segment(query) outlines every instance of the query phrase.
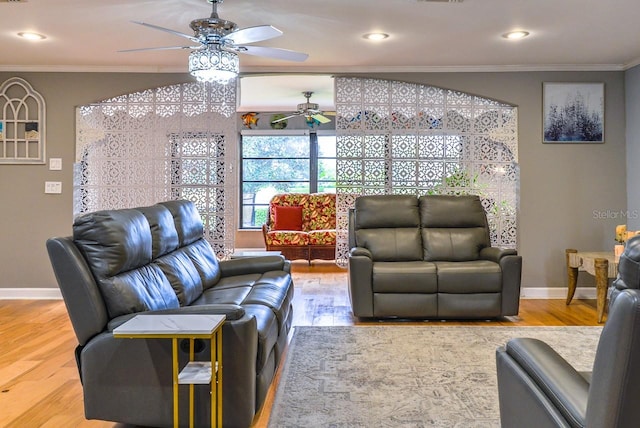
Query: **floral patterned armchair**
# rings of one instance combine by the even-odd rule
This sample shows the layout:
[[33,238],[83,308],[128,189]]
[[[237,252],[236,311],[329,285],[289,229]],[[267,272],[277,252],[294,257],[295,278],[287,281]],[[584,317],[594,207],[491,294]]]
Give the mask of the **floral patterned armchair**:
[[332,193],[282,193],[274,196],[270,201],[267,222],[262,228],[266,249],[272,251],[280,251],[288,260],[303,259],[310,261],[316,259],[335,260],[336,230],[336,195]]

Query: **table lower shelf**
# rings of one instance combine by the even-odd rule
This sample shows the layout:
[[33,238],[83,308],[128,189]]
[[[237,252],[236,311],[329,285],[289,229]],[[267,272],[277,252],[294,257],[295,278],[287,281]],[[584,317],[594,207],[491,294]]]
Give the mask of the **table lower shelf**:
[[[191,361],[181,371],[178,376],[178,383],[183,385],[196,384],[208,384],[212,382],[212,377],[211,362],[207,361]],[[217,372],[218,364],[216,361],[215,372]]]

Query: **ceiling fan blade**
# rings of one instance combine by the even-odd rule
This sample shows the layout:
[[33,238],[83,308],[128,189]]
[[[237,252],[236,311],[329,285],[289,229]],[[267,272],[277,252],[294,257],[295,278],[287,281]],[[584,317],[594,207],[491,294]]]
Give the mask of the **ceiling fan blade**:
[[192,41],[197,43],[201,43],[201,41],[196,37],[180,32],[170,29],[143,22],[137,21],[131,21],[131,22],[154,29],[161,31],[166,32],[182,37],[186,38]]
[[291,118],[298,116],[298,114],[294,114],[292,115],[286,116],[272,121],[271,123],[275,123],[290,119]]
[[334,111],[323,111],[322,114],[324,114],[326,116],[336,116],[336,112]]
[[281,36],[284,33],[271,25],[262,25],[260,26],[249,27],[235,31],[223,37],[222,40],[231,41],[233,44],[238,45],[247,44],[270,39]]
[[321,114],[316,114],[309,116],[311,117],[322,124],[331,122],[331,120]]
[[140,48],[121,50],[117,51],[120,52],[131,52],[144,51],[167,50],[179,50],[185,49],[196,50],[201,49],[202,46],[173,46],[169,47],[160,47]]
[[268,47],[248,46],[237,46],[231,49],[237,52],[252,55],[284,60],[302,62],[308,58],[308,54],[284,49]]

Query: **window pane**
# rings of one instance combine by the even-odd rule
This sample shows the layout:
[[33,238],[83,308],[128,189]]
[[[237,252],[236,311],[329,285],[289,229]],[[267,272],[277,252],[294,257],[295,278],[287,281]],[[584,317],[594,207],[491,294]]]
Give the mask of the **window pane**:
[[318,136],[318,156],[322,158],[328,158],[326,157],[335,158],[336,156],[336,136]]
[[336,159],[318,159],[318,181],[324,181],[329,180],[335,183],[336,177]]
[[243,181],[309,181],[309,159],[243,159]]
[[243,158],[280,158],[284,157],[291,158],[308,158],[310,149],[308,136],[300,135],[302,136],[242,136],[242,154]]
[[243,228],[259,228],[266,221],[269,201],[276,193],[309,193],[312,188],[320,192],[335,192],[336,162],[336,136],[318,136],[318,162],[314,169],[318,171],[318,177],[310,177],[310,152],[313,145],[310,135],[293,136],[245,135],[242,139],[242,194],[240,214]]
[[318,182],[318,192],[323,193],[336,193],[336,186],[335,181],[331,182]]

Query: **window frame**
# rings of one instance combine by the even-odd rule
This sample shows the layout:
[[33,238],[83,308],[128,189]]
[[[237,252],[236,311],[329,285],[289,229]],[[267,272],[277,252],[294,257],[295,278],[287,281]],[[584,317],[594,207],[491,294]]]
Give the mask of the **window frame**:
[[[260,230],[261,225],[250,227],[244,225],[244,212],[245,208],[244,199],[244,163],[245,159],[243,151],[244,137],[246,136],[269,137],[304,136],[308,137],[309,143],[309,154],[308,158],[309,162],[309,193],[314,193],[318,191],[318,184],[327,182],[328,181],[319,179],[319,161],[326,159],[332,159],[337,160],[337,154],[333,157],[323,157],[319,156],[319,145],[318,141],[319,137],[330,136],[336,138],[336,134],[335,130],[310,130],[301,129],[297,130],[242,130],[240,134],[239,145],[239,189],[238,196],[239,216],[238,214],[239,225],[238,229],[247,231],[256,230]],[[280,180],[276,181],[268,180],[263,181],[249,180],[245,182],[260,183],[284,183],[288,182],[295,183],[307,183],[307,181],[295,180],[287,181]],[[305,157],[282,157],[278,158],[274,157],[249,157],[248,159],[264,160],[283,159],[308,159]],[[255,204],[254,202],[253,207],[263,206],[265,204]]]

